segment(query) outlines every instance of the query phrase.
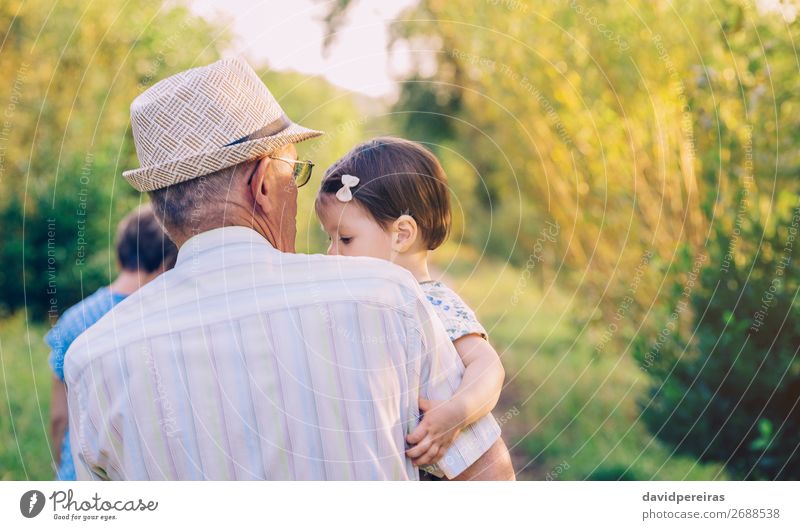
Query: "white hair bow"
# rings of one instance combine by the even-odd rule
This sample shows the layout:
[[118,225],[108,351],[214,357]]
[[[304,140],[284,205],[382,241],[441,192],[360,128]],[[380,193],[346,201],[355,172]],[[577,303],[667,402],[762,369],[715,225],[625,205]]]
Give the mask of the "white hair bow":
[[346,174],[341,176],[342,186],[336,193],[336,198],[342,202],[347,202],[351,200],[353,196],[352,195],[351,188],[358,184],[360,179],[352,175]]

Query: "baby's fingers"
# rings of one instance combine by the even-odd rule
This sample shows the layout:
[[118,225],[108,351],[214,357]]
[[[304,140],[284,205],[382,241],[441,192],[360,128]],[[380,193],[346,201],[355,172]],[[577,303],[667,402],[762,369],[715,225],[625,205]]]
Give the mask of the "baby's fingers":
[[412,461],[426,454],[430,448],[432,443],[432,441],[427,437],[418,444],[411,448],[406,451],[406,454]]
[[434,401],[430,400],[420,397],[418,402],[418,406],[420,410],[424,412],[430,410],[434,405]]
[[440,454],[441,450],[438,444],[432,443],[430,448],[422,457],[412,460],[413,464],[417,466],[421,466],[436,463],[440,458]]
[[428,429],[426,423],[422,422],[408,435],[406,437],[406,441],[411,445],[415,445],[422,441],[428,433]]

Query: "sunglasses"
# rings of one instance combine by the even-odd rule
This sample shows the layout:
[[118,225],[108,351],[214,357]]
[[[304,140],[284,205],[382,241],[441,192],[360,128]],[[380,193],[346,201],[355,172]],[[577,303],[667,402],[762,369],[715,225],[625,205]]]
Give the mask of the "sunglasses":
[[[293,170],[292,177],[298,188],[307,184],[310,179],[314,165],[314,163],[309,160],[298,160],[275,156],[269,156],[270,159],[282,161],[293,165]],[[248,185],[250,185],[253,177],[258,168],[258,164],[256,164],[248,180]]]

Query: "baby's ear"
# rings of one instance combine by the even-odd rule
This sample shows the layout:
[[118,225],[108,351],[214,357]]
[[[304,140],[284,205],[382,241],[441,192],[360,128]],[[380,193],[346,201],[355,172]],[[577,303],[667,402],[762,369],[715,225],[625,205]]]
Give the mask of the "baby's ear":
[[399,217],[393,222],[391,227],[392,239],[392,250],[398,253],[404,253],[411,249],[419,236],[419,231],[417,223],[410,215],[404,214]]

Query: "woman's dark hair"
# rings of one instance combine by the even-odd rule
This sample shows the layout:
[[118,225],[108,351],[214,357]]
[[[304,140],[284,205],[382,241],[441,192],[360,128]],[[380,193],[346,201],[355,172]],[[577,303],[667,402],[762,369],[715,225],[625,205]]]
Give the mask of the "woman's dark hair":
[[379,224],[385,227],[405,213],[413,217],[429,250],[435,249],[448,238],[451,221],[447,177],[440,163],[432,153],[419,143],[394,137],[380,137],[358,145],[336,162],[325,172],[316,201],[316,209],[320,208],[324,196],[335,194],[342,186],[342,175],[354,175],[360,182],[352,188],[353,200],[365,208]]
[[164,233],[155,216],[151,205],[147,203],[139,207],[125,217],[118,225],[116,240],[117,255],[122,269],[133,271],[142,271],[149,273],[156,271],[163,263],[166,271],[174,266],[177,256],[177,247]]

